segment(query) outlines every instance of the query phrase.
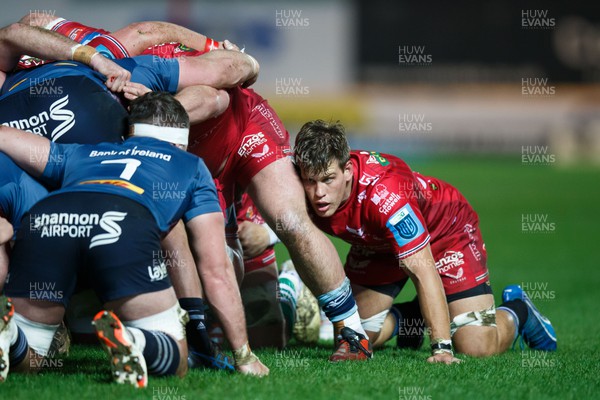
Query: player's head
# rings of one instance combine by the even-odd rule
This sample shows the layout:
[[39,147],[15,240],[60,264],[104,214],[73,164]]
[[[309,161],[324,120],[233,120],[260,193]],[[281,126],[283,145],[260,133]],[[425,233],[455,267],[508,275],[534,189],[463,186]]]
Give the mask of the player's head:
[[131,135],[152,137],[172,143],[185,150],[187,147],[190,123],[188,114],[178,100],[171,94],[164,92],[151,92],[139,97],[131,102],[129,120]]
[[295,146],[295,161],[298,168],[307,197],[316,214],[321,217],[330,217],[349,197],[352,187],[352,164],[350,160],[350,149],[346,139],[344,126],[339,123],[328,123],[322,120],[315,120],[305,123],[296,137]]

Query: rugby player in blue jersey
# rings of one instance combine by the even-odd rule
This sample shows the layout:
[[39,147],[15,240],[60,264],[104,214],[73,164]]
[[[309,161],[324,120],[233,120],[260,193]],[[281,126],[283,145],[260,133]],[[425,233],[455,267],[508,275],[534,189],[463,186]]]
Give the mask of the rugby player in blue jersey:
[[[0,169],[2,172],[0,175],[0,216],[6,223],[11,225],[11,230],[15,232],[19,229],[21,219],[26,212],[38,201],[47,195],[47,189],[20,168],[7,156],[3,153],[0,153]],[[0,291],[1,293],[8,270],[8,241],[12,238],[12,234],[7,240],[0,240]]]
[[[0,149],[28,172],[60,187],[33,207],[22,221],[32,228],[20,231],[11,257],[10,278],[5,287],[5,294],[14,298],[0,297],[0,321],[1,377],[7,376],[9,359],[15,370],[27,370],[30,364],[27,360],[45,355],[72,293],[78,273],[91,275],[94,289],[109,311],[100,312],[94,319],[98,337],[109,354],[115,381],[141,387],[147,386],[147,372],[158,375],[185,374],[187,353],[183,316],[161,260],[156,258],[160,251],[160,240],[181,217],[186,224],[204,288],[224,328],[226,337],[234,350],[235,368],[242,373],[265,375],[269,371],[251,351],[248,342],[242,305],[233,270],[225,252],[224,221],[211,177],[202,160],[182,150],[187,144],[189,120],[182,106],[171,95],[153,92],[131,103],[131,138],[120,144],[107,143],[96,145],[57,144],[9,127],[0,127]],[[54,290],[64,294],[60,299],[30,301],[30,286],[32,282],[55,282]],[[182,196],[173,196],[171,201],[153,201],[154,182],[169,182]],[[30,158],[31,150],[46,157]]]
[[[228,104],[228,97],[223,91],[205,86],[228,87],[255,80],[259,66],[253,58],[241,53],[221,50],[200,57],[188,58],[184,62],[165,60],[152,56],[118,60],[118,65],[98,54],[92,47],[80,45],[56,33],[17,23],[0,30],[0,69],[10,70],[23,53],[51,59],[72,58],[98,67],[93,71],[77,62],[56,62],[0,76],[5,81],[0,94],[0,123],[44,136],[58,143],[81,143],[118,142],[125,134],[127,113],[124,106],[107,88],[119,90],[123,88],[113,76],[131,79],[153,89],[174,92],[179,90],[179,96],[204,96],[204,100],[191,103],[194,107],[188,109],[194,119],[205,119],[223,111]],[[199,310],[200,284],[194,268],[170,268],[169,272],[183,307],[192,314]],[[207,335],[197,329],[189,328],[191,342],[201,358],[206,353],[210,354],[204,364],[211,367],[228,369],[232,367],[224,357],[212,350]],[[167,256],[180,258],[172,261],[170,265],[194,265],[188,249],[182,248],[187,239],[180,228],[173,230],[163,243]],[[189,326],[202,326],[201,315],[193,315]],[[70,321],[77,324],[81,318],[74,318]]]

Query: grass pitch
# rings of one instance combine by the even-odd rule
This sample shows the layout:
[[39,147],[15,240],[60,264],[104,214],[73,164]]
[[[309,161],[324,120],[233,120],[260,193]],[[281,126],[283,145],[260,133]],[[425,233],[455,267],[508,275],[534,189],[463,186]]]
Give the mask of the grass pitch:
[[[552,320],[558,334],[558,352],[550,353],[513,351],[486,359],[475,359],[461,356],[465,361],[458,366],[430,365],[425,362],[428,351],[400,351],[390,343],[369,362],[332,365],[327,362],[331,347],[324,343],[311,348],[292,345],[284,351],[266,350],[257,353],[271,369],[271,376],[260,379],[210,371],[193,371],[183,380],[175,378],[150,378],[148,388],[143,391],[110,383],[109,366],[100,348],[74,346],[69,357],[55,362],[50,369],[36,376],[11,375],[0,388],[2,399],[164,399],[177,400],[210,399],[445,399],[485,398],[490,399],[536,398],[575,399],[600,398],[600,354],[596,332],[600,325],[596,318],[600,277],[595,251],[600,210],[599,170],[584,166],[564,168],[552,165],[526,165],[515,159],[469,158],[438,160],[408,160],[413,169],[448,181],[461,190],[479,214],[488,253],[488,264],[497,301],[504,286],[513,283],[526,285],[539,308]],[[414,290],[409,286],[399,295],[400,300],[412,298]],[[347,246],[336,241],[341,257],[345,257]],[[282,261],[286,251],[278,249]]]

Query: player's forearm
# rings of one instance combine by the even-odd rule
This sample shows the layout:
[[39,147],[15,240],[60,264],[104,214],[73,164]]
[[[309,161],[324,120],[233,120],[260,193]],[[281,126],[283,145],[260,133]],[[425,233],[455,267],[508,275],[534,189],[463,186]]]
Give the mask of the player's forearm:
[[0,69],[3,71],[10,71],[15,67],[21,55],[25,54],[44,59],[63,60],[67,60],[71,59],[71,48],[78,44],[70,39],[57,33],[34,26],[27,25],[19,23],[14,23],[1,29],[0,30],[0,48],[2,56],[0,59]]
[[257,61],[252,57],[248,55],[237,51],[227,50],[215,50],[198,57],[191,57],[183,58],[179,60],[180,73],[178,90],[187,87],[195,85],[204,85],[219,89],[230,88],[246,83],[255,79],[259,71],[259,66]]
[[434,261],[429,244],[425,248],[403,260],[402,264],[411,278],[415,286],[419,300],[421,311],[427,326],[431,329],[431,339],[439,339],[450,340],[450,328],[449,313],[442,282],[436,269]]
[[231,262],[227,257],[225,249],[224,220],[222,213],[216,212],[197,216],[187,222],[188,234],[202,285],[206,296],[223,327],[225,335],[234,350],[241,347],[248,341],[247,337],[245,320],[241,297]]
[[178,99],[185,109],[189,116],[191,124],[196,124],[221,115],[228,107],[230,99],[228,93],[223,90],[215,89],[211,87],[203,85],[198,85],[185,88],[177,93],[175,97]]
[[420,277],[420,279],[413,279],[419,300],[420,308],[426,324],[431,329],[431,340],[438,339],[450,340],[450,327],[449,314],[446,300],[441,281],[436,271],[432,276],[424,277]]
[[237,349],[245,345],[248,341],[244,311],[240,294],[233,268],[229,262],[225,268],[221,268],[222,273],[218,274],[210,274],[202,279],[206,296],[210,303],[213,311],[217,316],[223,328],[225,336],[230,344],[232,349]]
[[0,150],[9,156],[20,167],[33,176],[37,177],[41,176],[47,164],[50,151],[50,141],[43,137],[27,132],[4,126],[0,126]]
[[162,256],[167,264],[167,269],[174,289],[178,298],[194,298],[203,297],[202,293],[202,289],[195,262],[188,244],[188,240],[183,223],[180,221],[161,242],[163,252]]

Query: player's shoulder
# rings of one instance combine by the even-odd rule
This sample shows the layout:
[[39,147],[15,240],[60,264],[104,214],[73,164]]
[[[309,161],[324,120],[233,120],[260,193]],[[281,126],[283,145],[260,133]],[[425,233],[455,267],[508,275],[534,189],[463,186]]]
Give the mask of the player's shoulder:
[[411,186],[414,179],[411,171],[402,160],[394,156],[373,151],[358,151],[351,153],[351,158],[355,167],[355,177],[357,188],[357,195],[356,202],[361,205],[364,222],[380,225],[388,220],[392,214],[400,208],[410,203],[410,199],[403,195],[403,187]]

